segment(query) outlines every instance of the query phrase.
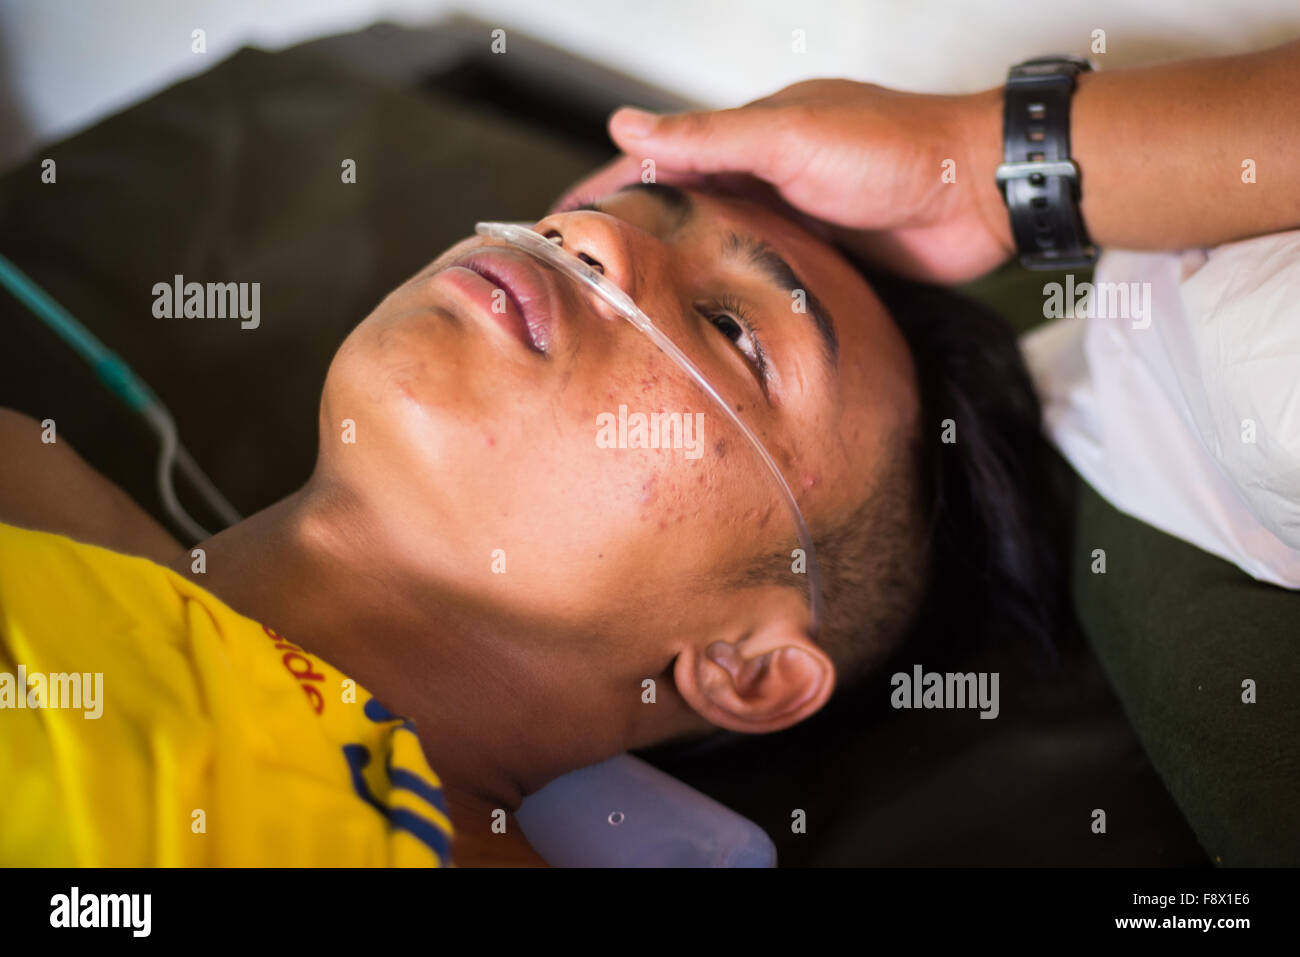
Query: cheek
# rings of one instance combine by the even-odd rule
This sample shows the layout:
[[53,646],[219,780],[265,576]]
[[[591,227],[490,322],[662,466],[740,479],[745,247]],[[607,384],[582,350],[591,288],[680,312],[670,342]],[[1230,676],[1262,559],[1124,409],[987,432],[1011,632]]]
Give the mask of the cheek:
[[626,545],[650,556],[641,560],[681,570],[717,561],[721,552],[729,553],[752,541],[755,532],[766,531],[781,506],[770,480],[765,481],[762,463],[733,423],[675,366],[665,369],[668,359],[656,353],[657,361],[633,369],[622,387],[607,386],[601,391],[607,439],[592,451],[595,457],[606,461],[613,480],[608,488],[591,490],[625,521]]

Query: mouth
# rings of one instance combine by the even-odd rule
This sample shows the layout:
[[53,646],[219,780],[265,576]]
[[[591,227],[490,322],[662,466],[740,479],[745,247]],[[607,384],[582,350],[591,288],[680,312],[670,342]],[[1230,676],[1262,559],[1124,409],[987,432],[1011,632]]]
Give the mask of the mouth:
[[535,352],[547,356],[552,345],[557,311],[551,285],[541,268],[524,254],[496,247],[479,249],[460,259],[442,273],[448,280],[458,285],[501,326]]

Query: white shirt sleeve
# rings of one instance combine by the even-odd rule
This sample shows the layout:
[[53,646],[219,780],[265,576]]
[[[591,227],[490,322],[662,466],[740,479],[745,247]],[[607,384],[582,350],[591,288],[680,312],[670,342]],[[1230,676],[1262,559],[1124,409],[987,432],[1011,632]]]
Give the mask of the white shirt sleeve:
[[1300,230],[1179,253],[1105,252],[1097,265],[1093,288],[1072,298],[1090,316],[1058,319],[1022,338],[1022,349],[1044,405],[1044,428],[1065,457],[1100,494],[1122,511],[1234,563],[1259,580],[1300,588]]
[[1300,549],[1300,231],[1225,245],[1209,251],[1207,261],[1182,279],[1180,286],[1182,304],[1192,327],[1199,381],[1205,384],[1207,421],[1197,423],[1204,443],[1265,526],[1294,549]]

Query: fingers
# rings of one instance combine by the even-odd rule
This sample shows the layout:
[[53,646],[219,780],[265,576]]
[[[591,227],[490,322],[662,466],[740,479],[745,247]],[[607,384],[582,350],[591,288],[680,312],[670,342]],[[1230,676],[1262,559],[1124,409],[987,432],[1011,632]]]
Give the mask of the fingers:
[[773,110],[751,105],[734,109],[691,112],[661,116],[626,107],[617,110],[610,118],[609,131],[614,141],[629,155],[653,159],[657,165],[668,169],[701,173],[742,172],[772,181],[774,174],[774,164],[788,144],[780,143],[779,131],[773,128]]
[[778,162],[789,159],[790,143],[783,144],[773,121],[774,111],[761,105],[762,101],[735,109],[692,112],[661,116],[628,107],[620,108],[610,117],[609,132],[625,153],[572,186],[554,203],[548,213],[561,212],[597,199],[648,176],[651,181],[671,182],[678,186],[704,188],[722,178],[713,174],[742,174],[774,182]]

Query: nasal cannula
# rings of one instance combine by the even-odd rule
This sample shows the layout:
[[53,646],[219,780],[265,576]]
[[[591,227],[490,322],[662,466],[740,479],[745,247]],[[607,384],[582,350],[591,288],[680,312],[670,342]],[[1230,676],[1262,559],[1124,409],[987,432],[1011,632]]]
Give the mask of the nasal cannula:
[[503,241],[539,259],[589,288],[636,328],[644,333],[696,383],[736,426],[751,444],[775,482],[794,522],[800,546],[804,552],[810,592],[811,635],[817,635],[822,616],[820,577],[813,541],[795,498],[777,465],[760,440],[708,381],[695,365],[650,319],[625,292],[603,274],[591,268],[580,259],[525,225],[512,223],[480,222],[475,226],[478,234]]

